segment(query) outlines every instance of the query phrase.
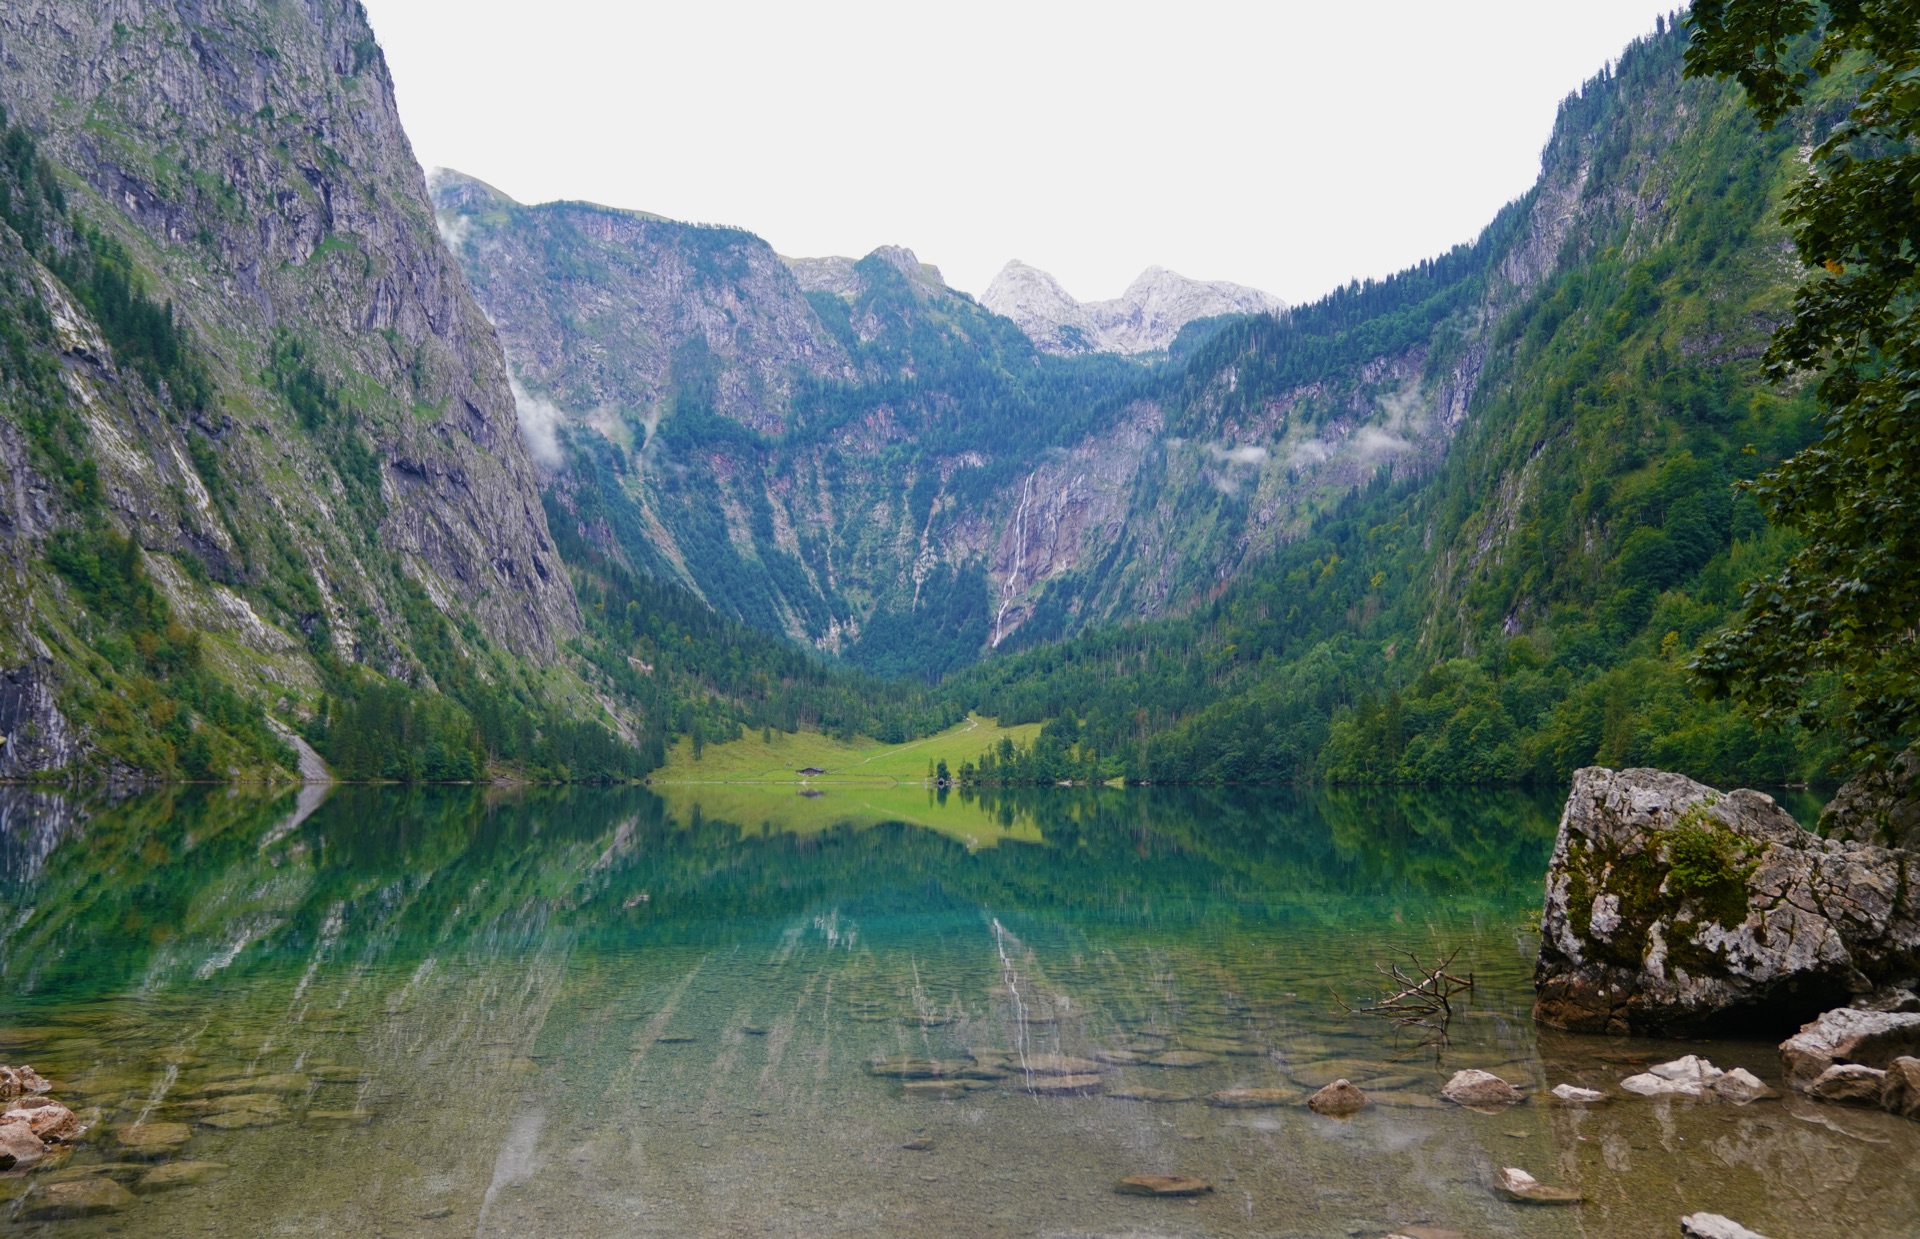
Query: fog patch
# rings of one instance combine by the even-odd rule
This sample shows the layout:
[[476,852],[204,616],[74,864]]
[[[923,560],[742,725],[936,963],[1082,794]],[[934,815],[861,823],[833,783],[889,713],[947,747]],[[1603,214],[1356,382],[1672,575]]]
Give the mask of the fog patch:
[[1326,462],[1334,453],[1333,446],[1319,439],[1309,439],[1298,443],[1291,450],[1289,461],[1290,467],[1317,466]]
[[443,242],[448,251],[456,256],[461,253],[471,231],[472,222],[469,216],[450,213],[436,213],[435,217],[436,227]]
[[1257,445],[1245,445],[1229,448],[1216,444],[1209,447],[1209,451],[1216,460],[1226,463],[1257,466],[1265,463],[1269,456],[1268,448]]
[[510,386],[515,402],[519,431],[527,449],[537,463],[548,468],[559,468],[565,460],[556,434],[564,416],[554,403],[528,393],[516,377],[510,377]]
[[1353,451],[1363,461],[1372,461],[1387,456],[1400,454],[1412,450],[1412,445],[1405,439],[1389,431],[1377,427],[1369,426],[1361,429],[1355,436]]

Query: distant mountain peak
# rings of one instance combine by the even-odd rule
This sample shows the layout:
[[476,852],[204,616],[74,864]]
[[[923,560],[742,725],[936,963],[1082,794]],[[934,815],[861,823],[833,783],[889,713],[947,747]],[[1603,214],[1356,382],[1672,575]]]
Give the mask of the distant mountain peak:
[[1284,301],[1260,290],[1228,282],[1195,280],[1163,267],[1151,265],[1136,278],[1118,299],[1080,303],[1050,274],[1016,259],[1008,262],[982,296],[983,306],[1014,321],[1042,350],[1058,354],[1105,352],[1135,354],[1165,350],[1188,322],[1225,314],[1278,313],[1287,307]]
[[[782,255],[782,259],[804,291],[829,293],[849,299],[859,294],[862,286],[854,268],[860,260],[839,256],[799,258]],[[939,267],[921,262],[913,250],[904,246],[882,245],[868,255],[896,269],[912,283],[932,292],[949,292]]]

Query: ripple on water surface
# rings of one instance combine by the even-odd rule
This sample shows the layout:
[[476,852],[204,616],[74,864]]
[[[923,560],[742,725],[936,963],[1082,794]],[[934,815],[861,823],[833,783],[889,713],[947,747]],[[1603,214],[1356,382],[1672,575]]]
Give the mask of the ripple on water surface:
[[[1662,1059],[1695,1052],[1780,1084],[1771,1041],[1670,1044],[1543,1034],[1529,1022],[1532,913],[1554,826],[1552,802],[1516,796],[1066,793],[926,803],[937,829],[865,821],[786,828],[775,797],[745,825],[636,792],[427,794],[341,789],[311,814],[243,796],[179,796],[104,807],[51,843],[10,817],[0,853],[0,1061],[33,1063],[90,1128],[40,1170],[0,1174],[0,1232],[54,1235],[1120,1235],[1372,1236],[1419,1224],[1475,1236],[1632,1237],[1673,1234],[1682,1213],[1720,1211],[1778,1239],[1906,1237],[1920,1213],[1920,1125],[1777,1097],[1746,1105],[1633,1098],[1617,1082]],[[1459,954],[1476,985],[1439,1046],[1340,1008],[1381,988],[1371,966],[1398,948]],[[1521,1105],[1482,1114],[1437,1099],[1452,1072],[1489,1069],[1528,1093]],[[1519,1204],[1494,1190],[1507,1166],[1585,1197],[1572,1207]],[[1372,1100],[1348,1119],[1314,1114],[1305,1098],[1341,1078]],[[1594,1106],[1554,1104],[1547,1090],[1565,1082],[1610,1093]]]

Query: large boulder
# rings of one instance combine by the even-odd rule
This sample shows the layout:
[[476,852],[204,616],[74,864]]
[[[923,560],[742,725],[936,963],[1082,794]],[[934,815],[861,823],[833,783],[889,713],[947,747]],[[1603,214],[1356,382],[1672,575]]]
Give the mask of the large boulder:
[[1866,843],[1920,852],[1920,753],[1910,749],[1896,758],[1886,770],[1867,772],[1844,784],[1824,810],[1820,820],[1820,832],[1831,839]]
[[1784,1030],[1836,1006],[1870,1003],[1876,992],[1895,993],[1920,973],[1920,858],[1909,852],[1814,836],[1762,792],[1721,792],[1678,775],[1657,771],[1590,768],[1576,772],[1548,875],[1534,1017],[1545,1024],[1576,1031],[1618,1033]]

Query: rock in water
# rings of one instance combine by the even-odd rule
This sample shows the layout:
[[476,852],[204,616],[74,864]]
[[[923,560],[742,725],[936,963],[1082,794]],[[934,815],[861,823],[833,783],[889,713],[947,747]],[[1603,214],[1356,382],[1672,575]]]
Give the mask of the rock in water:
[[1880,1012],[1844,1008],[1830,1011],[1808,1023],[1780,1046],[1785,1076],[1789,1087],[1803,1091],[1835,1064],[1854,1063],[1885,1069],[1897,1056],[1920,1055],[1920,1014]]
[[1771,1095],[1771,1090],[1756,1076],[1742,1068],[1734,1068],[1712,1083],[1713,1090],[1722,1097],[1737,1104],[1745,1104]]
[[0,1170],[26,1169],[38,1164],[45,1157],[46,1151],[44,1144],[28,1123],[20,1121],[0,1122]]
[[78,1136],[83,1129],[79,1119],[64,1104],[45,1098],[33,1098],[21,1102],[7,1111],[0,1118],[10,1122],[25,1122],[30,1126],[34,1134],[45,1142],[67,1142]]
[[1323,1088],[1311,1096],[1307,1103],[1310,1109],[1321,1115],[1339,1117],[1351,1115],[1366,1107],[1370,1103],[1364,1092],[1345,1079],[1339,1079]]
[[1425,1226],[1400,1227],[1384,1238],[1386,1239],[1468,1239],[1463,1233],[1455,1230]]
[[1216,1055],[1196,1050],[1177,1049],[1161,1052],[1148,1059],[1147,1063],[1153,1066],[1179,1068],[1195,1068],[1217,1064],[1222,1060]]
[[143,1194],[151,1192],[201,1184],[224,1174],[228,1168],[225,1164],[212,1162],[182,1161],[163,1164],[147,1172],[135,1185],[135,1190]]
[[1442,1097],[1459,1105],[1484,1108],[1510,1105],[1524,1100],[1524,1094],[1502,1078],[1482,1070],[1468,1069],[1457,1072],[1442,1089]]
[[1606,1100],[1606,1094],[1598,1090],[1588,1089],[1564,1083],[1551,1090],[1552,1096],[1564,1103],[1576,1105],[1598,1103]]
[[1195,1100],[1194,1094],[1172,1090],[1144,1087],[1135,1087],[1109,1090],[1105,1093],[1109,1098],[1154,1103],[1183,1103]]
[[1254,1109],[1279,1107],[1297,1103],[1303,1097],[1299,1091],[1282,1088],[1240,1088],[1218,1091],[1206,1097],[1208,1104],[1219,1108],[1236,1109]]
[[1678,775],[1656,771],[1589,768],[1577,772],[1562,820],[1547,883],[1534,1017],[1552,1026],[1587,1032],[1636,1033],[1794,1022],[1906,978],[1920,949],[1920,866],[1910,854],[1861,843],[1824,840],[1806,831],[1768,796],[1744,790],[1724,794]]
[[40,1219],[87,1216],[116,1212],[136,1202],[133,1194],[112,1179],[102,1176],[92,1176],[84,1178],[38,1186],[27,1198],[24,1215],[31,1219]]
[[1085,1058],[1048,1053],[1032,1055],[1007,1064],[1008,1070],[1017,1073],[1023,1072],[1036,1075],[1066,1076],[1096,1074],[1102,1070],[1102,1063]]
[[1130,1175],[1121,1179],[1117,1185],[1117,1190],[1124,1194],[1164,1197],[1188,1197],[1213,1192],[1213,1186],[1207,1181],[1198,1177],[1181,1175]]
[[192,1135],[191,1126],[182,1123],[158,1122],[129,1124],[114,1128],[113,1134],[122,1154],[137,1157],[157,1157],[174,1152],[189,1141]]
[[1920,1119],[1920,1058],[1904,1056],[1894,1060],[1889,1066],[1882,1096],[1882,1107],[1891,1113],[1910,1119]]
[[1694,1239],[1767,1239],[1722,1215],[1700,1212],[1681,1218],[1681,1233]]
[[1882,1102],[1887,1076],[1887,1071],[1858,1064],[1838,1064],[1829,1068],[1807,1086],[1806,1093],[1817,1100],[1845,1104],[1879,1107]]
[[1680,1059],[1653,1066],[1646,1072],[1629,1077],[1621,1082],[1621,1087],[1628,1092],[1647,1097],[1670,1096],[1703,1097],[1727,1074],[1709,1062],[1691,1054]]
[[1548,1205],[1572,1205],[1581,1203],[1585,1197],[1571,1189],[1544,1185],[1522,1169],[1508,1167],[1499,1171],[1495,1179],[1495,1190],[1501,1196],[1520,1203]]
[[1034,1075],[1022,1084],[1026,1091],[1038,1095],[1062,1095],[1098,1092],[1104,1085],[1104,1077],[1097,1074],[1073,1074],[1069,1075]]

